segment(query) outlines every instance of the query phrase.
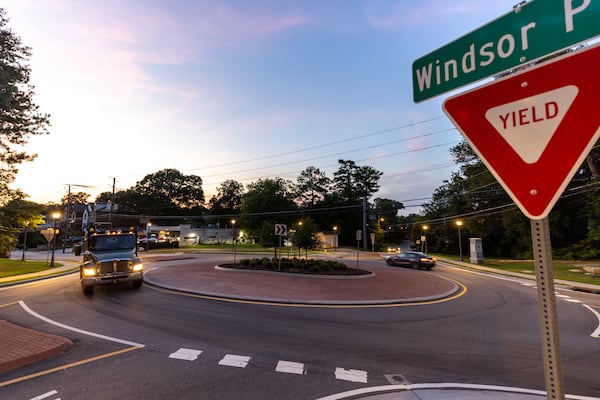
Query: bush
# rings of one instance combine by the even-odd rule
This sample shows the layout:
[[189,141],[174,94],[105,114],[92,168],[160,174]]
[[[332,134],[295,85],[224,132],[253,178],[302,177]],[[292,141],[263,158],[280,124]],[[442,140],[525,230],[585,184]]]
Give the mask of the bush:
[[280,259],[264,257],[260,259],[244,259],[240,260],[240,265],[244,267],[263,269],[280,269],[283,271],[287,271],[315,273],[321,272],[326,273],[332,272],[339,273],[346,273],[351,270],[344,264],[338,261],[322,260],[291,258],[282,258]]

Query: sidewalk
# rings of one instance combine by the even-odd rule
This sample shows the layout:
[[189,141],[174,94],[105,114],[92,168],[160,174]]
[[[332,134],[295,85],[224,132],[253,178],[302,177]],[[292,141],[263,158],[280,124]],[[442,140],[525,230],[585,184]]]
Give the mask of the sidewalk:
[[[283,303],[295,303],[341,305],[367,305],[427,301],[448,297],[460,290],[457,285],[427,272],[401,268],[397,269],[377,269],[376,274],[370,277],[357,279],[324,279],[302,276],[283,276],[276,273],[260,273],[233,271],[218,271],[211,262],[203,266],[200,260],[190,265],[191,254],[166,255],[158,253],[142,254],[146,262],[156,263],[147,269],[144,278],[146,282],[161,287],[212,296],[259,301],[273,301]],[[547,398],[544,392],[525,389],[478,385],[448,384],[391,385],[361,389],[324,397],[318,400],[354,399],[375,400],[539,400]],[[68,349],[73,345],[68,339],[31,330],[0,320],[0,373],[4,372],[54,356]],[[446,259],[439,259],[441,264],[483,272],[534,280],[534,275],[506,272],[482,266]],[[55,253],[55,260],[64,265],[51,271],[60,274],[70,273],[77,268],[80,258],[68,253]],[[16,282],[14,277],[0,279],[0,287],[17,284],[33,280],[48,278],[48,271],[18,277],[28,280]],[[556,284],[600,294],[600,285],[575,284],[571,282],[557,281]],[[344,259],[349,262],[356,260],[356,252],[340,250],[336,252],[323,253],[323,257]],[[360,253],[360,259],[380,260],[381,256],[377,253]],[[37,254],[27,253],[26,259],[46,259],[45,251]],[[600,400],[596,398],[567,395],[566,399],[591,400]],[[21,259],[21,252],[13,254],[13,258]],[[288,287],[294,287],[294,293],[290,293]]]

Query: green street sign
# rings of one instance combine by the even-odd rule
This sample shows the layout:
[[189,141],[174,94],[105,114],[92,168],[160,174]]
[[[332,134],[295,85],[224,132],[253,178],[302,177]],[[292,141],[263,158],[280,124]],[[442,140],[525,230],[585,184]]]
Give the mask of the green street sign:
[[588,40],[600,35],[600,0],[532,0],[520,4],[510,12],[474,31],[414,61],[412,66],[413,98],[416,103],[501,72]]

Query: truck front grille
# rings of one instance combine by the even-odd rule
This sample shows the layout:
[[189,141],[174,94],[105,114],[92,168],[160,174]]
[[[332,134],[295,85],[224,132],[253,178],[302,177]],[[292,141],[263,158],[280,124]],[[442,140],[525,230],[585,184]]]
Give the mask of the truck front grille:
[[127,259],[113,259],[109,260],[103,260],[99,262],[99,274],[107,274],[123,272],[129,272],[131,264],[132,264],[131,260]]

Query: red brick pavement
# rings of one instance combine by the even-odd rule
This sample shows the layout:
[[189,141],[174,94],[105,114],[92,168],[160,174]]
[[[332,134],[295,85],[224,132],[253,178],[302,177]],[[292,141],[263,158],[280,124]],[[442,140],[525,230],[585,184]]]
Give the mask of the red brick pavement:
[[287,302],[334,303],[342,302],[353,303],[402,302],[444,297],[449,295],[459,289],[456,284],[429,271],[385,267],[375,268],[362,268],[371,270],[375,274],[365,277],[318,277],[307,275],[271,272],[264,273],[235,270],[224,271],[216,268],[214,264],[199,261],[165,260],[145,272],[145,279],[157,285],[197,293]]
[[54,335],[21,327],[0,319],[0,373],[2,373],[55,356],[71,348],[73,344],[69,339]]

